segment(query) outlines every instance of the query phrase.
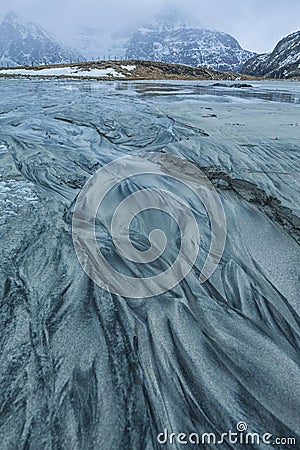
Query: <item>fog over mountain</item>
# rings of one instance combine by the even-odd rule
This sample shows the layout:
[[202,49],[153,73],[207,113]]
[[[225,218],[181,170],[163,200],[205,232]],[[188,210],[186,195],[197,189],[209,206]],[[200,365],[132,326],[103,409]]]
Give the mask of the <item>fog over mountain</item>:
[[299,29],[300,4],[299,0],[288,0],[284,2],[277,0],[266,0],[262,2],[258,0],[247,1],[229,0],[225,2],[221,0],[213,0],[206,2],[195,0],[145,0],[141,3],[137,0],[112,0],[108,1],[88,0],[84,1],[74,0],[45,0],[41,2],[37,0],[3,0],[0,5],[0,19],[2,20],[9,11],[13,10],[26,20],[39,23],[54,32],[60,37],[67,35],[75,28],[85,26],[104,29],[120,33],[131,33],[157,13],[165,6],[170,3],[180,11],[197,20],[203,28],[215,29],[235,36],[243,48],[259,53],[269,52],[282,37]]
[[63,43],[59,42],[55,36],[39,25],[31,22],[25,23],[13,12],[9,12],[5,17],[3,21],[0,25],[0,64],[5,66],[51,64],[82,60],[83,57],[78,53],[67,47]]
[[[269,81],[267,92],[260,82],[251,82],[252,87],[238,88],[233,84],[166,82],[129,83],[131,88],[120,89],[120,83],[56,80],[1,78],[0,197],[0,327],[1,353],[0,376],[0,450],[157,450],[161,449],[288,450],[300,449],[296,445],[232,444],[226,441],[221,445],[207,444],[208,435],[218,439],[231,429],[234,439],[241,424],[254,436],[289,437],[300,443],[300,425],[297,413],[300,409],[300,326],[299,283],[300,277],[299,88],[299,82]],[[162,283],[151,284],[149,288],[164,287],[171,277],[163,275],[180,259],[181,267],[190,262],[195,248],[199,254],[186,279],[169,290],[151,298],[128,298],[102,289],[85,274],[77,259],[72,238],[72,222],[76,200],[83,186],[99,169],[107,175],[101,184],[107,192],[95,220],[95,240],[111,268],[131,278],[135,295],[144,295],[144,285],[160,274]],[[223,256],[213,276],[201,284],[199,276],[211,242],[211,227],[205,207],[213,201],[197,172],[202,167],[216,188],[226,216],[227,234]],[[130,227],[130,239],[139,257],[147,254],[153,230],[166,237],[166,245],[156,260],[140,264],[117,252],[115,242],[122,242],[127,223]],[[123,214],[113,242],[111,225],[122,203],[145,192],[157,192],[159,204],[136,201],[141,212],[134,217]],[[201,437],[202,445],[157,444],[159,435],[165,443],[164,431]],[[94,198],[88,191],[87,199],[81,197],[78,223],[90,224]],[[120,157],[129,157],[124,164],[111,172],[106,165]],[[206,204],[197,194],[197,189],[205,192]],[[199,230],[201,238],[194,234],[191,220]],[[96,267],[90,256],[85,267]],[[218,214],[214,222],[223,233]]]

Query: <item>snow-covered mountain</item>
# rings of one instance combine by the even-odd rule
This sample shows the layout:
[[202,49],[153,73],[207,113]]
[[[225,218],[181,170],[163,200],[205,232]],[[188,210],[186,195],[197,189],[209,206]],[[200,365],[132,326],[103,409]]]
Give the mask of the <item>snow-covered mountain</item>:
[[243,49],[235,38],[228,34],[203,28],[196,24],[190,23],[181,16],[174,8],[165,10],[144,26],[134,33],[127,46],[125,57],[129,59],[139,59],[178,63],[196,66],[203,66],[212,69],[224,71],[239,71],[241,67],[247,60],[256,54]]
[[65,37],[66,42],[71,42],[73,47],[84,56],[84,58],[88,61],[107,59],[116,59],[120,60],[124,59],[126,48],[126,43],[130,38],[130,34],[114,32],[110,30],[107,30],[101,27],[97,27],[81,26],[72,31],[69,35]]
[[9,12],[0,25],[0,65],[7,66],[49,64],[59,63],[82,60],[82,56],[78,53],[68,48],[57,40],[54,35],[35,23],[25,23],[13,12]]
[[242,68],[242,73],[258,76],[277,78],[283,78],[300,77],[300,31],[298,31],[285,37],[279,42],[271,53],[259,55],[246,62]]
[[[242,49],[237,40],[228,34],[201,28],[198,24],[185,19],[174,9],[169,9],[164,10],[152,20],[136,31],[117,32],[100,27],[92,28],[87,26],[78,28],[67,36],[63,36],[62,44],[54,35],[35,23],[25,23],[12,12],[8,14],[0,25],[0,65],[5,66],[50,64],[71,62],[87,60],[116,59],[132,59],[159,61],[169,63],[176,63],[194,66],[201,66],[220,71],[233,71],[238,72],[245,62],[256,54]],[[72,50],[69,43],[72,43],[72,47],[77,50]]]

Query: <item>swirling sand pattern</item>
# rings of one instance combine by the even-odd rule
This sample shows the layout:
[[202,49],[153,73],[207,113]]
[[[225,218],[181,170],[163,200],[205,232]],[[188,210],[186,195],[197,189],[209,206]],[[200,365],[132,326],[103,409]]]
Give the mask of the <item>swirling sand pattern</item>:
[[[1,80],[0,166],[0,205],[5,199],[7,182],[11,188],[9,200],[16,204],[4,207],[0,228],[1,250],[0,295],[1,343],[0,386],[0,450],[30,449],[105,450],[158,450],[157,434],[166,428],[173,432],[223,433],[244,421],[250,431],[299,438],[300,374],[299,361],[299,245],[296,238],[299,214],[299,143],[297,135],[296,105],[262,102],[195,98],[145,97],[134,89],[122,90],[119,85],[89,82],[14,80]],[[226,247],[220,264],[212,277],[201,285],[199,275],[210,244],[210,226],[204,206],[187,191],[155,176],[141,177],[117,186],[97,221],[97,238],[106,256],[120,270],[129,275],[136,274],[136,266],[122,257],[115,257],[107,232],[109,213],[129,194],[145,188],[174,188],[189,205],[200,227],[201,238],[199,256],[193,269],[181,283],[160,296],[144,299],[126,299],[101,289],[86,276],[77,260],[72,241],[72,217],[77,196],[84,184],[97,170],[117,157],[141,152],[165,152],[192,161],[212,173],[226,173],[226,180],[215,179],[226,216],[228,229]],[[157,210],[154,216],[146,215],[132,224],[132,241],[145,250],[149,233],[153,228],[166,229],[169,247],[156,271],[167,266],[176,256],[180,239],[176,222]],[[249,194],[249,182],[266,194],[263,202]],[[285,224],[276,220],[276,207],[285,208]],[[229,181],[239,178],[239,190],[232,190]],[[221,448],[244,448],[227,442]],[[185,178],[186,174],[179,169],[176,176]],[[26,189],[20,205],[20,191]],[[254,444],[252,449],[269,447]]]

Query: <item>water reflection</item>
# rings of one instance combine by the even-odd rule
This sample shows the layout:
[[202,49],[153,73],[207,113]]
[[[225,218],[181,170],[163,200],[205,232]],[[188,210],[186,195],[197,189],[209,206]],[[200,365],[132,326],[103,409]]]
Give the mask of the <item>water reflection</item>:
[[282,90],[264,90],[257,86],[247,87],[241,87],[236,83],[233,85],[228,84],[208,85],[175,84],[171,85],[168,83],[133,83],[124,82],[116,84],[115,89],[118,91],[134,91],[142,96],[149,97],[153,97],[162,96],[167,97],[171,95],[170,99],[174,100],[174,96],[177,97],[211,96],[218,97],[233,97],[245,99],[254,99],[277,102],[300,104],[300,100],[299,93],[295,92],[290,92]]

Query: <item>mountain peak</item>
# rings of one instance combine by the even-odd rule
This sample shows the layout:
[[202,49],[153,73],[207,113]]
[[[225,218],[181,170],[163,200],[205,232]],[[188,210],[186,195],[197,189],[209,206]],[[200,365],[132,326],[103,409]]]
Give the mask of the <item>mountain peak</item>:
[[170,21],[174,20],[178,20],[182,19],[182,16],[176,8],[172,5],[168,5],[164,7],[156,16],[162,18],[160,19],[170,20]]
[[14,11],[11,11],[7,13],[5,17],[3,22],[13,23],[20,22],[20,18],[19,17]]
[[141,29],[141,30],[166,32],[176,30],[182,29],[191,28],[191,24],[187,18],[183,15],[174,7],[174,6],[170,5],[165,7],[157,14],[146,24]]
[[67,48],[63,45],[50,33],[39,25],[34,23],[23,22],[12,10],[6,15],[4,20],[0,25],[0,65],[16,66],[17,65],[28,65],[51,64],[65,62],[82,59],[82,57],[76,52]]

